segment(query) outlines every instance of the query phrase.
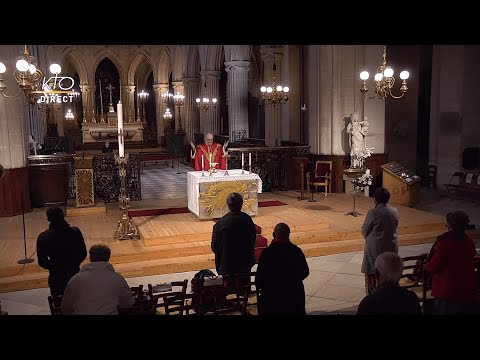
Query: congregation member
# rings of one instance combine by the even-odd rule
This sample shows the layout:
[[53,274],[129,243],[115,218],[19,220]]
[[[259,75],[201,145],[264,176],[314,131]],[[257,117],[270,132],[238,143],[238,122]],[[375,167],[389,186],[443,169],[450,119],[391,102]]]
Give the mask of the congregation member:
[[215,255],[215,264],[218,275],[232,275],[236,273],[245,273],[250,272],[252,267],[255,263],[254,252],[254,247],[256,236],[256,231],[254,223],[252,219],[249,215],[242,211],[243,201],[242,195],[238,193],[231,193],[227,198],[227,204],[229,212],[216,222],[213,228],[211,245],[211,249]]
[[371,294],[375,291],[376,283],[375,269],[374,266],[377,256],[384,252],[393,252],[398,253],[398,241],[396,232],[399,222],[399,214],[397,209],[389,205],[390,193],[388,189],[384,188],[378,188],[374,193],[374,198],[375,208],[369,210],[366,215],[363,225],[361,229],[362,234],[366,241],[365,243],[363,260],[361,268],[361,272],[365,274],[365,286],[367,295]]
[[474,312],[477,289],[476,276],[474,265],[474,259],[476,255],[476,251],[475,246],[471,238],[465,232],[469,223],[469,217],[465,212],[461,211],[446,214],[446,219],[448,231],[438,236],[434,244],[430,253],[429,260],[425,266],[425,270],[432,274],[432,289],[431,293],[435,300],[435,307],[436,313],[443,315],[464,314]]
[[123,276],[116,272],[114,268],[109,262],[111,254],[111,250],[108,246],[100,244],[101,245],[94,245],[89,249],[90,259],[91,263],[84,266],[79,273],[72,277],[68,283],[61,303],[62,315],[118,315],[118,308],[128,308],[132,307],[135,301],[131,289]]
[[374,293],[367,295],[360,303],[357,310],[357,315],[421,315],[422,311],[420,305],[417,295],[413,291],[403,288],[399,285],[403,270],[403,260],[396,252],[384,252],[377,256],[374,265],[377,282],[377,286]]
[[305,291],[303,281],[309,276],[309,268],[303,251],[296,245],[290,241],[290,229],[288,225],[284,223],[280,223],[275,226],[273,233],[273,239],[270,245],[264,249],[260,256],[256,274],[256,281],[258,304],[258,315],[288,315],[297,316],[306,315],[305,304]]
[[71,277],[79,272],[81,263],[86,259],[87,255],[86,245],[81,230],[77,227],[70,226],[65,219],[64,211],[58,207],[50,207],[46,213],[49,223],[49,229],[38,235],[36,245],[37,256],[39,265],[49,271],[48,283],[52,297],[63,295],[66,286]]

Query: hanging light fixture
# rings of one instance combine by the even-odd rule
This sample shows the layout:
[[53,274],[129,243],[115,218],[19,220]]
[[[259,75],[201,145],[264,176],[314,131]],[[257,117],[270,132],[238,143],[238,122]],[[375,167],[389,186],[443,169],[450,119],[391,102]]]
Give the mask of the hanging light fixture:
[[288,100],[289,87],[277,84],[275,50],[274,48],[273,70],[272,81],[271,85],[265,84],[267,85],[262,85],[260,89],[264,103],[269,103],[273,105],[280,104],[285,104]]
[[[204,95],[202,99],[198,98],[196,98],[196,102],[198,107],[200,108],[201,107],[205,111],[209,109],[210,103],[210,99],[207,95],[207,91],[206,80],[204,83]],[[212,107],[215,108],[218,100],[216,99],[218,98],[213,97],[211,100]]]
[[374,76],[375,95],[371,96],[367,96],[368,89],[366,82],[369,77],[369,73],[366,71],[362,71],[360,74],[360,79],[363,81],[360,90],[366,99],[371,99],[376,97],[383,99],[389,96],[395,99],[403,98],[408,89],[407,84],[407,80],[409,77],[409,72],[405,70],[400,72],[399,76],[402,81],[402,84],[400,88],[401,94],[399,95],[395,95],[392,93],[392,89],[395,83],[394,70],[387,64],[386,59],[386,46],[384,46],[383,59],[382,65],[377,68],[377,72]]
[[71,109],[68,109],[66,114],[65,117],[66,120],[74,120],[74,115]]
[[166,108],[164,115],[163,113],[163,118],[166,120],[171,120],[173,116],[173,114],[171,113],[169,108]]
[[37,63],[35,57],[30,55],[29,50],[25,44],[23,54],[19,56],[16,62],[16,69],[13,74],[14,77],[20,89],[16,95],[9,95],[5,94],[6,86],[3,79],[3,73],[5,73],[7,69],[6,65],[2,62],[0,62],[0,91],[5,98],[13,98],[18,96],[22,90],[31,103],[35,102],[30,92],[40,89],[40,81],[43,77],[43,72],[37,68]]

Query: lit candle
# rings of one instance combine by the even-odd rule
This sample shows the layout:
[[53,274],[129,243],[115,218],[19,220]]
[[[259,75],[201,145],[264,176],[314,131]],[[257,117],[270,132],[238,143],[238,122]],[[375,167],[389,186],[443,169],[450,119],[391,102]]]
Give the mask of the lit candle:
[[124,152],[123,131],[123,116],[122,105],[120,101],[117,105],[117,114],[118,118],[117,122],[118,126],[118,135],[119,155],[120,157],[124,157]]
[[204,155],[202,154],[201,162],[202,170],[203,172],[204,168]]
[[244,153],[242,153],[242,170],[244,167]]
[[251,153],[249,153],[249,169],[251,169]]
[[211,162],[212,164],[212,154],[209,154],[209,166],[212,167]]

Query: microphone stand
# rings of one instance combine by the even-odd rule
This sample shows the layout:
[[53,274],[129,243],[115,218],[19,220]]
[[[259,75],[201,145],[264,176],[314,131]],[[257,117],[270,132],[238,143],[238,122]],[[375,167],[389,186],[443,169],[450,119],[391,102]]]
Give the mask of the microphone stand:
[[22,215],[23,232],[24,238],[24,258],[17,261],[18,264],[25,264],[34,262],[34,258],[27,258],[27,251],[26,232],[25,222],[24,209],[24,192],[22,191],[21,195],[22,199],[21,203]]

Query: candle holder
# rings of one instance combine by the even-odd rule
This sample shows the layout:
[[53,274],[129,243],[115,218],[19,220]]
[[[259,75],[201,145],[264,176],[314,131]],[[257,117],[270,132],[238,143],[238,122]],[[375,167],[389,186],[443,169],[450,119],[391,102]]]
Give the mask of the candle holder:
[[218,164],[219,163],[211,162],[210,161],[210,165],[209,172],[211,177],[212,173],[216,173],[217,172],[216,167]]
[[357,168],[351,168],[347,169],[344,169],[343,172],[346,176],[347,181],[348,180],[352,183],[353,187],[353,191],[350,192],[353,198],[353,210],[347,213],[346,216],[350,215],[354,217],[359,217],[357,216],[362,214],[360,213],[355,210],[355,202],[356,196],[360,193],[358,185],[358,179],[365,173],[365,169]]
[[228,155],[223,157],[225,157],[225,171],[224,175],[227,176],[229,175],[228,170],[228,160],[229,156]]
[[121,183],[120,193],[119,200],[119,208],[121,209],[122,213],[121,219],[118,222],[117,228],[115,231],[114,238],[117,240],[139,240],[140,238],[137,228],[132,219],[128,215],[128,210],[130,209],[129,200],[127,196],[126,185],[126,167],[129,158],[128,154],[125,154],[125,157],[120,157],[115,153],[115,160],[119,165],[119,172]]

